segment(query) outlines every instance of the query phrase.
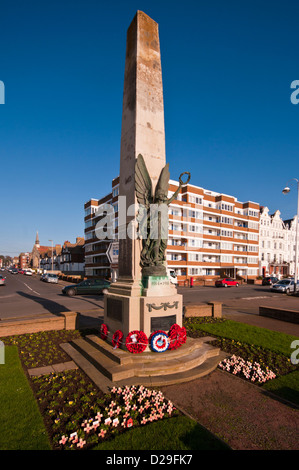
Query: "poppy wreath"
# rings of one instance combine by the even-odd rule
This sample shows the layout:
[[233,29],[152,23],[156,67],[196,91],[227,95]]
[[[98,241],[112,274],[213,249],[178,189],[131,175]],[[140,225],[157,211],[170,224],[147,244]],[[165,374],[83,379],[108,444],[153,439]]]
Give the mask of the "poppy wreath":
[[170,339],[169,351],[170,350],[174,350],[178,348],[183,344],[186,342],[186,331],[185,327],[181,327],[177,324],[175,324],[171,326],[171,327],[168,334]]
[[121,343],[123,338],[123,334],[121,330],[117,330],[113,335],[112,340],[112,344],[115,349],[119,347]]
[[100,328],[100,335],[101,339],[106,340],[108,335],[108,329],[107,325],[103,323]]
[[129,333],[126,338],[126,346],[129,352],[134,353],[142,353],[146,348],[148,343],[148,339],[146,335],[143,331],[136,330],[129,332]]
[[170,342],[168,334],[164,331],[162,330],[158,330],[154,332],[150,336],[149,340],[150,346],[153,352],[165,352],[169,347]]

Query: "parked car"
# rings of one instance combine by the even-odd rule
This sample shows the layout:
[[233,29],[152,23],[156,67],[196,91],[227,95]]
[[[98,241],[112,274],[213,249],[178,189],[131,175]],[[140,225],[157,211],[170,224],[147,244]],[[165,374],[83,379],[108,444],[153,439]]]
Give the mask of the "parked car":
[[167,273],[171,283],[177,285],[178,283],[177,275],[176,274],[175,270],[171,269],[167,269]]
[[294,279],[283,279],[279,281],[271,286],[270,290],[274,292],[277,292],[290,293],[291,286],[293,285],[293,291],[294,289]]
[[11,272],[11,274],[18,274],[18,270],[17,269],[13,269],[9,272]]
[[[288,287],[286,290],[286,294],[288,295],[292,295],[292,293],[294,293],[295,282],[293,280],[292,282]],[[296,293],[298,296],[299,292],[299,280],[297,280],[296,289]]]
[[88,294],[102,294],[108,292],[108,288],[110,287],[110,282],[103,279],[88,279],[74,285],[65,286],[62,290],[62,293],[71,296],[75,295]]
[[48,273],[43,273],[40,278],[40,281],[44,281],[47,274]]
[[271,285],[276,283],[280,280],[278,278],[271,276],[267,277],[264,277],[262,280],[262,285]]
[[32,271],[30,270],[26,270],[25,269],[24,274],[27,275],[31,276],[32,275]]
[[43,279],[45,282],[54,283],[58,283],[58,276],[56,274],[48,273],[44,276],[46,277]]
[[20,274],[24,274],[24,270],[23,269],[19,269],[18,272]]
[[5,285],[6,283],[6,278],[1,275],[0,276],[0,285]]
[[215,286],[218,287],[223,287],[234,286],[238,287],[239,286],[239,282],[237,280],[227,277],[226,278],[220,279],[219,278],[216,282],[215,280]]

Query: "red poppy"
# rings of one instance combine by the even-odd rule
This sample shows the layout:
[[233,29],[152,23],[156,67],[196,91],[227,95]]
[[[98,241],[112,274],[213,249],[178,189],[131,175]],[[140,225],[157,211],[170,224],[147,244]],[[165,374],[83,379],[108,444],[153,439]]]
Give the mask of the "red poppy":
[[126,423],[126,425],[128,428],[133,426],[133,419],[131,418],[129,418]]

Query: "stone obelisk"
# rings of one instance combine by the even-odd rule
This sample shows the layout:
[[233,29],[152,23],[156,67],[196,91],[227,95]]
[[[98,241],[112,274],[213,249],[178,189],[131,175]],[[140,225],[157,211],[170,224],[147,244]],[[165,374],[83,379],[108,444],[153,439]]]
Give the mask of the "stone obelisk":
[[136,217],[138,207],[135,190],[135,166],[138,155],[142,154],[152,182],[153,192],[158,181],[161,171],[166,164],[165,149],[164,109],[160,50],[158,24],[143,12],[138,10],[127,32],[127,39],[123,99],[120,162],[119,213],[118,233],[119,237],[119,277],[116,283],[112,284],[109,290],[109,294],[105,296],[105,312],[104,321],[108,326],[110,331],[122,330],[125,336],[130,330],[143,330],[148,335],[150,327],[145,325],[142,311],[144,307],[141,300],[142,294],[141,271],[140,262],[141,240],[131,236],[130,228],[137,226]]
[[[159,39],[158,24],[142,12],[138,11],[127,32],[127,41],[123,101],[120,170],[120,189],[119,194],[126,197],[127,208],[137,203],[135,192],[135,164],[138,153],[142,154],[152,179],[153,189],[165,164],[165,146],[164,113],[161,62]],[[140,281],[140,272],[138,252],[140,251],[140,243],[126,238],[120,239],[119,276],[131,277],[133,281]],[[134,217],[132,214],[127,216],[126,225],[131,222]],[[126,230],[122,224],[118,230]]]
[[118,204],[122,212],[119,217],[119,280],[112,290],[119,289],[129,290],[131,295],[140,295],[141,269],[139,263],[139,257],[141,246],[140,240],[132,239],[130,235],[130,224],[134,225],[136,213],[132,205],[137,203],[135,192],[135,164],[138,154],[142,153],[152,179],[152,183],[154,188],[166,160],[165,153],[164,109],[163,96],[161,62],[159,39],[158,24],[143,12],[138,10],[127,32],[127,39],[125,69],[123,99],[120,162],[120,180],[119,197],[125,196],[126,206]]

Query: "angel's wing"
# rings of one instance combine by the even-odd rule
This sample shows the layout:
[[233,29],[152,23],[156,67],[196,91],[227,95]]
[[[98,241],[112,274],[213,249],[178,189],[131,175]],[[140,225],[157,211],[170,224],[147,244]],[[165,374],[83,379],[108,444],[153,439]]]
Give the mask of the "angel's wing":
[[142,205],[146,208],[150,208],[149,207],[153,200],[152,187],[152,183],[142,155],[139,154],[136,161],[135,168],[135,190],[138,203]]
[[155,201],[160,199],[165,200],[167,199],[169,184],[170,175],[169,168],[169,163],[167,163],[164,167],[161,172],[156,186],[155,193]]

